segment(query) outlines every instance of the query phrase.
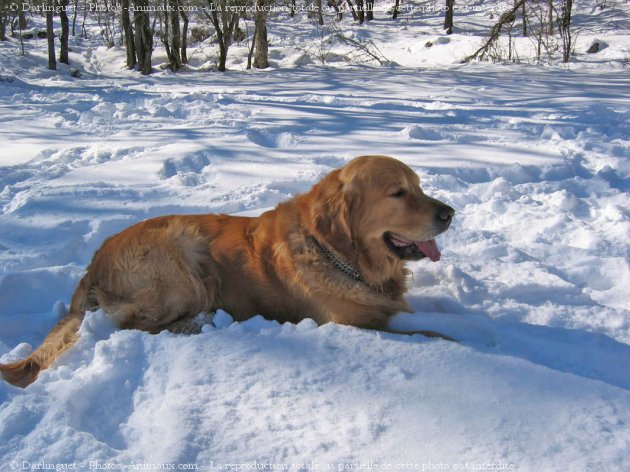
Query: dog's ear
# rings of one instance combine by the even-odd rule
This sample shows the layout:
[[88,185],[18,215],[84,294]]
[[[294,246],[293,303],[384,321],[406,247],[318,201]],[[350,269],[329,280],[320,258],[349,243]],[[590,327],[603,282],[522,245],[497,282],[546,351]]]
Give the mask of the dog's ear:
[[352,239],[351,215],[353,207],[354,197],[353,185],[342,181],[340,177],[341,170],[336,170],[331,173],[315,186],[311,192],[312,201],[311,214],[315,229],[319,237],[342,253],[349,254],[352,249]]

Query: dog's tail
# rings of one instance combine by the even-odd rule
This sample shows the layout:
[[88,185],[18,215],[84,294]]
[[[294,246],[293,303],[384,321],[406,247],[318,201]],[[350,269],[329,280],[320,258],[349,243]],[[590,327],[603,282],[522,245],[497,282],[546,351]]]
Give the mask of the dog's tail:
[[70,312],[63,318],[59,322],[46,337],[41,345],[30,355],[25,359],[7,364],[0,364],[0,377],[13,385],[24,388],[35,381],[41,371],[47,368],[64,352],[75,344],[79,338],[78,332],[84,317],[87,299],[86,278],[85,276],[76,291],[72,301]]

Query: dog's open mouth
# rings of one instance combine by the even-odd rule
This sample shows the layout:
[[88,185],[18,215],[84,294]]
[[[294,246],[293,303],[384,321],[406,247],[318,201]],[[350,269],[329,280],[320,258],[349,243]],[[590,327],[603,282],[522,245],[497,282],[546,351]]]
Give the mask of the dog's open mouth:
[[385,242],[389,249],[401,259],[410,260],[417,260],[426,257],[435,262],[440,260],[441,254],[434,239],[423,241],[410,240],[398,234],[390,232],[386,232],[383,236]]

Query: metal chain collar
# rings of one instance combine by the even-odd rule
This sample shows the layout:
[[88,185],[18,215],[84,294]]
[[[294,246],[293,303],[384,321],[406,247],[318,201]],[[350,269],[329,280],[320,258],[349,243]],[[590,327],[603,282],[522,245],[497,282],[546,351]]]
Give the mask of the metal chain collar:
[[310,238],[330,263],[336,267],[340,271],[349,277],[357,281],[361,281],[362,279],[361,275],[359,270],[343,261],[326,246],[321,243],[314,237],[310,235]]

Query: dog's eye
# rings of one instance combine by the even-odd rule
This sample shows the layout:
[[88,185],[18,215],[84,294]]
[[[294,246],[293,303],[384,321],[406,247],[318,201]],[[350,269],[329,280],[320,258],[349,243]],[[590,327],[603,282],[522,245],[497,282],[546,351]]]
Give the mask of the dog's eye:
[[406,194],[406,190],[402,188],[390,195],[390,197],[395,198],[401,198],[405,196]]

